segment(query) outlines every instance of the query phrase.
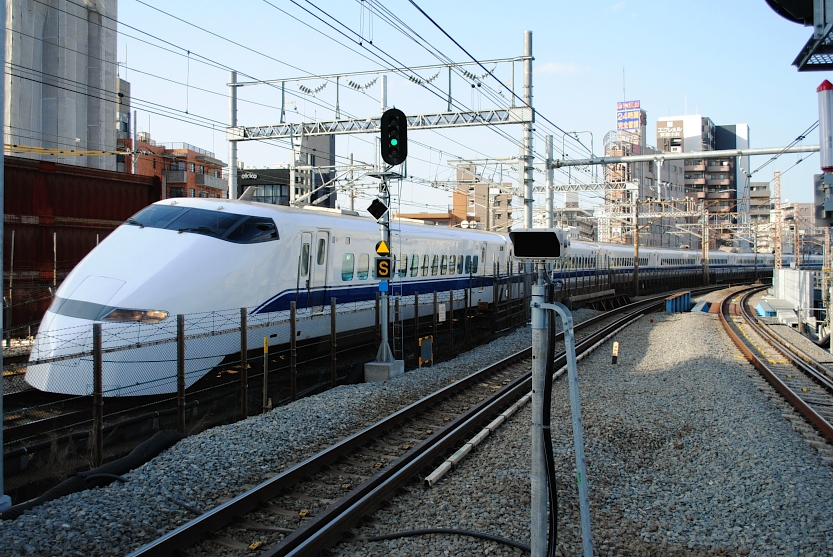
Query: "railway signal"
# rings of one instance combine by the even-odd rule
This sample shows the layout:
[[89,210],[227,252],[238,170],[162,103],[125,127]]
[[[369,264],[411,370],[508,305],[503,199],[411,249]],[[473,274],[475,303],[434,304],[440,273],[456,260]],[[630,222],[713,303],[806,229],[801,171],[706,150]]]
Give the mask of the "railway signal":
[[407,157],[407,116],[401,111],[394,108],[384,112],[381,118],[380,128],[381,130],[381,155],[383,160],[389,164],[395,166],[403,163]]

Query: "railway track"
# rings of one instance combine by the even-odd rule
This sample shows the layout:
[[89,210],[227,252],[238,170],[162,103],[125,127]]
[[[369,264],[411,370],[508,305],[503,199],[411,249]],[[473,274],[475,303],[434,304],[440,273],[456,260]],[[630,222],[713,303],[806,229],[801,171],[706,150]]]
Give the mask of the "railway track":
[[748,304],[749,297],[760,289],[751,289],[734,296],[728,297],[722,302],[720,316],[722,324],[736,345],[760,372],[764,379],[806,419],[829,442],[833,442],[833,373],[807,355],[799,352],[785,343],[760,322]]
[[[313,555],[338,543],[346,532],[393,497],[399,488],[419,480],[422,472],[451,453],[498,414],[530,391],[531,349],[527,349],[472,374],[418,401],[222,504],[201,514],[190,522],[132,553],[130,557],[153,555],[174,555],[185,552],[203,555],[219,554],[230,549],[240,550],[259,549],[266,556]],[[588,352],[642,314],[665,303],[663,295],[622,307],[621,317],[598,328],[598,323],[610,316],[602,315],[581,324],[582,329],[596,329],[577,342],[577,356]],[[567,365],[562,351],[556,358],[555,370]]]

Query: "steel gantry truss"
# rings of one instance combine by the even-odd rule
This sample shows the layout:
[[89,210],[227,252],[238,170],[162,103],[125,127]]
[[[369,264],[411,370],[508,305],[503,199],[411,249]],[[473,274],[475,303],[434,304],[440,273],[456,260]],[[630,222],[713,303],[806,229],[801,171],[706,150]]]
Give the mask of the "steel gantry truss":
[[[402,68],[385,68],[371,72],[358,72],[238,83],[237,72],[230,72],[229,92],[230,122],[226,135],[229,146],[229,194],[231,198],[237,179],[237,147],[239,142],[278,139],[291,139],[315,136],[363,133],[376,133],[380,131],[381,115],[363,118],[341,118],[338,93],[341,79],[345,79],[350,87],[361,91],[377,80],[362,86],[348,79],[353,76],[394,73],[402,75],[417,85],[424,87],[436,79],[443,68],[448,70],[448,94],[446,111],[432,114],[415,114],[407,117],[409,130],[417,130],[522,124],[523,130],[519,182],[523,184],[525,209],[525,225],[532,228],[533,192],[533,146],[532,141],[535,113],[532,103],[532,33],[527,30],[524,34],[524,56],[488,61],[484,63],[511,63],[512,73],[510,92],[510,106],[484,110],[454,111],[451,90],[452,71],[456,68],[475,64],[483,68],[483,61]],[[298,81],[324,78],[328,83],[335,80],[336,90],[335,119],[328,121],[285,123],[285,91],[287,81]],[[279,83],[281,91],[281,118],[278,124],[250,126],[239,126],[237,120],[237,92],[240,87],[266,84],[274,86]],[[522,106],[515,106],[515,62],[523,62],[523,81]],[[387,109],[387,75],[381,75],[381,113]],[[492,69],[479,76],[462,68],[463,77],[479,84],[483,78],[494,74]],[[427,79],[419,77],[414,70],[437,69],[437,75]],[[298,87],[307,94],[323,89],[326,83],[316,89]]]
[[[263,140],[268,139],[283,139],[302,136],[332,135],[362,133],[379,133],[381,117],[371,117],[369,118],[352,118],[327,121],[300,123],[286,123],[261,126],[241,126],[227,128],[227,140],[232,141]],[[434,114],[421,114],[407,117],[409,130],[435,129],[507,124],[523,124],[532,122],[532,110],[525,107],[463,112],[446,112]]]

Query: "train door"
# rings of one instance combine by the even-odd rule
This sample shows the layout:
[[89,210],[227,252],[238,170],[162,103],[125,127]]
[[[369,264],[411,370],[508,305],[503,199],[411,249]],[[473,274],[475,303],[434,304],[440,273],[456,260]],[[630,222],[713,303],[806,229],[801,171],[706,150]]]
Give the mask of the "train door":
[[311,303],[310,296],[312,284],[311,285],[312,251],[312,232],[302,232],[298,268],[298,273],[296,289],[296,303],[299,308],[310,307]]
[[329,231],[323,230],[317,230],[315,245],[312,251],[312,257],[310,268],[310,304],[314,312],[323,312],[323,307],[327,302],[327,288],[329,236]]

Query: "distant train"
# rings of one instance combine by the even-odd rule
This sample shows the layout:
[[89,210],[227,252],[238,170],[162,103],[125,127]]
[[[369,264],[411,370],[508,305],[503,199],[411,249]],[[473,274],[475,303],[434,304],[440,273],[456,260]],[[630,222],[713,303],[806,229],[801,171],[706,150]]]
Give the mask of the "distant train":
[[[326,209],[299,209],[240,200],[177,198],[154,203],[127,220],[81,261],[61,285],[43,319],[31,355],[25,381],[39,390],[80,395],[91,394],[93,382],[92,324],[101,323],[104,355],[103,380],[105,396],[132,396],[176,392],[176,314],[186,314],[186,386],[192,385],[239,348],[239,308],[247,308],[249,326],[259,326],[257,333],[248,335],[250,350],[262,346],[262,337],[270,337],[270,344],[287,344],[289,337],[288,311],[293,301],[303,319],[297,325],[297,340],[319,338],[330,334],[329,302],[336,297],[340,311],[349,311],[351,317],[337,320],[339,333],[371,327],[375,324],[375,300],[379,279],[374,276],[375,249],[380,237],[378,222],[349,211]],[[429,226],[406,220],[391,223],[392,294],[407,297],[422,293],[455,291],[454,309],[493,302],[494,277],[514,264],[509,236],[477,230]],[[633,247],[564,240],[566,257],[555,268],[556,279],[633,268]],[[700,268],[699,251],[640,248],[640,269]],[[711,268],[754,266],[754,255],[713,252],[709,263]],[[401,319],[413,318],[413,300],[403,304]],[[758,267],[772,267],[772,255],[758,255]],[[461,293],[470,288],[468,301]]]

